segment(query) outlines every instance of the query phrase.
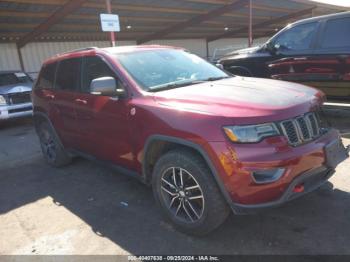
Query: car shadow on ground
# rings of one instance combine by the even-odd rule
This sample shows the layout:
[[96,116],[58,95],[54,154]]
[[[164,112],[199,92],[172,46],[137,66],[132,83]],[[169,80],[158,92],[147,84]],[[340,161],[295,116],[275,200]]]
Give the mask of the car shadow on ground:
[[48,196],[52,198],[54,204],[67,209],[88,224],[96,235],[109,239],[125,250],[133,254],[292,254],[340,254],[349,253],[350,233],[350,199],[350,193],[334,188],[329,182],[317,191],[291,202],[280,208],[267,211],[256,215],[242,216],[231,215],[227,221],[216,231],[205,237],[192,237],[178,232],[168,223],[164,220],[153,198],[151,189],[133,179],[114,173],[110,170],[82,159],[78,159],[70,166],[60,169],[55,169],[47,166],[40,156],[34,162],[24,165],[20,169],[15,167],[7,171],[7,175],[0,171],[0,215]]

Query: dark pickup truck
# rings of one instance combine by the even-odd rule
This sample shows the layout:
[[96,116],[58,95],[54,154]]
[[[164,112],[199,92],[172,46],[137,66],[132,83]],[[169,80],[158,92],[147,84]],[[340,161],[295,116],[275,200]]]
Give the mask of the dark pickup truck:
[[299,21],[289,25],[275,35],[265,44],[259,47],[250,48],[236,51],[226,55],[218,61],[228,71],[236,75],[269,78],[302,83],[320,89],[329,97],[336,97],[350,99],[350,11],[341,13],[307,19]]

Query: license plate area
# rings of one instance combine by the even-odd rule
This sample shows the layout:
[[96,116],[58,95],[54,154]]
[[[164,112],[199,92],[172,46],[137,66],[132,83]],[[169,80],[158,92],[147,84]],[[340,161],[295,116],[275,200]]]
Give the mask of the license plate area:
[[334,141],[325,146],[326,162],[327,167],[336,168],[336,166],[347,158],[348,158],[348,154],[347,151],[341,141],[342,140],[334,140]]

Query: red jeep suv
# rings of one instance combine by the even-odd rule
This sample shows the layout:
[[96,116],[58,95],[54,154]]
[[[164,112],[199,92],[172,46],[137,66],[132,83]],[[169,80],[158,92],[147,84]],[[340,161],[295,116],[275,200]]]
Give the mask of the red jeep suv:
[[327,127],[322,118],[320,107],[325,97],[320,91],[297,84],[280,81],[232,76],[195,55],[179,48],[159,46],[136,46],[111,48],[87,48],[55,56],[44,63],[33,91],[33,100],[35,125],[46,161],[52,166],[59,167],[70,163],[72,157],[81,156],[102,162],[120,172],[136,177],[153,188],[155,198],[167,218],[181,231],[199,235],[207,233],[221,225],[231,210],[237,214],[248,213],[269,207],[277,206],[317,188],[333,174],[336,166],[349,155],[342,143],[338,131]]

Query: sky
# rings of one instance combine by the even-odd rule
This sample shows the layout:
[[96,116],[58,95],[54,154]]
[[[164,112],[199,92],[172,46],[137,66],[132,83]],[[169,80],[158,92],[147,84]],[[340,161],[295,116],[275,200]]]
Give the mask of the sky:
[[350,0],[310,0],[313,1],[322,3],[335,5],[342,6],[350,7]]

